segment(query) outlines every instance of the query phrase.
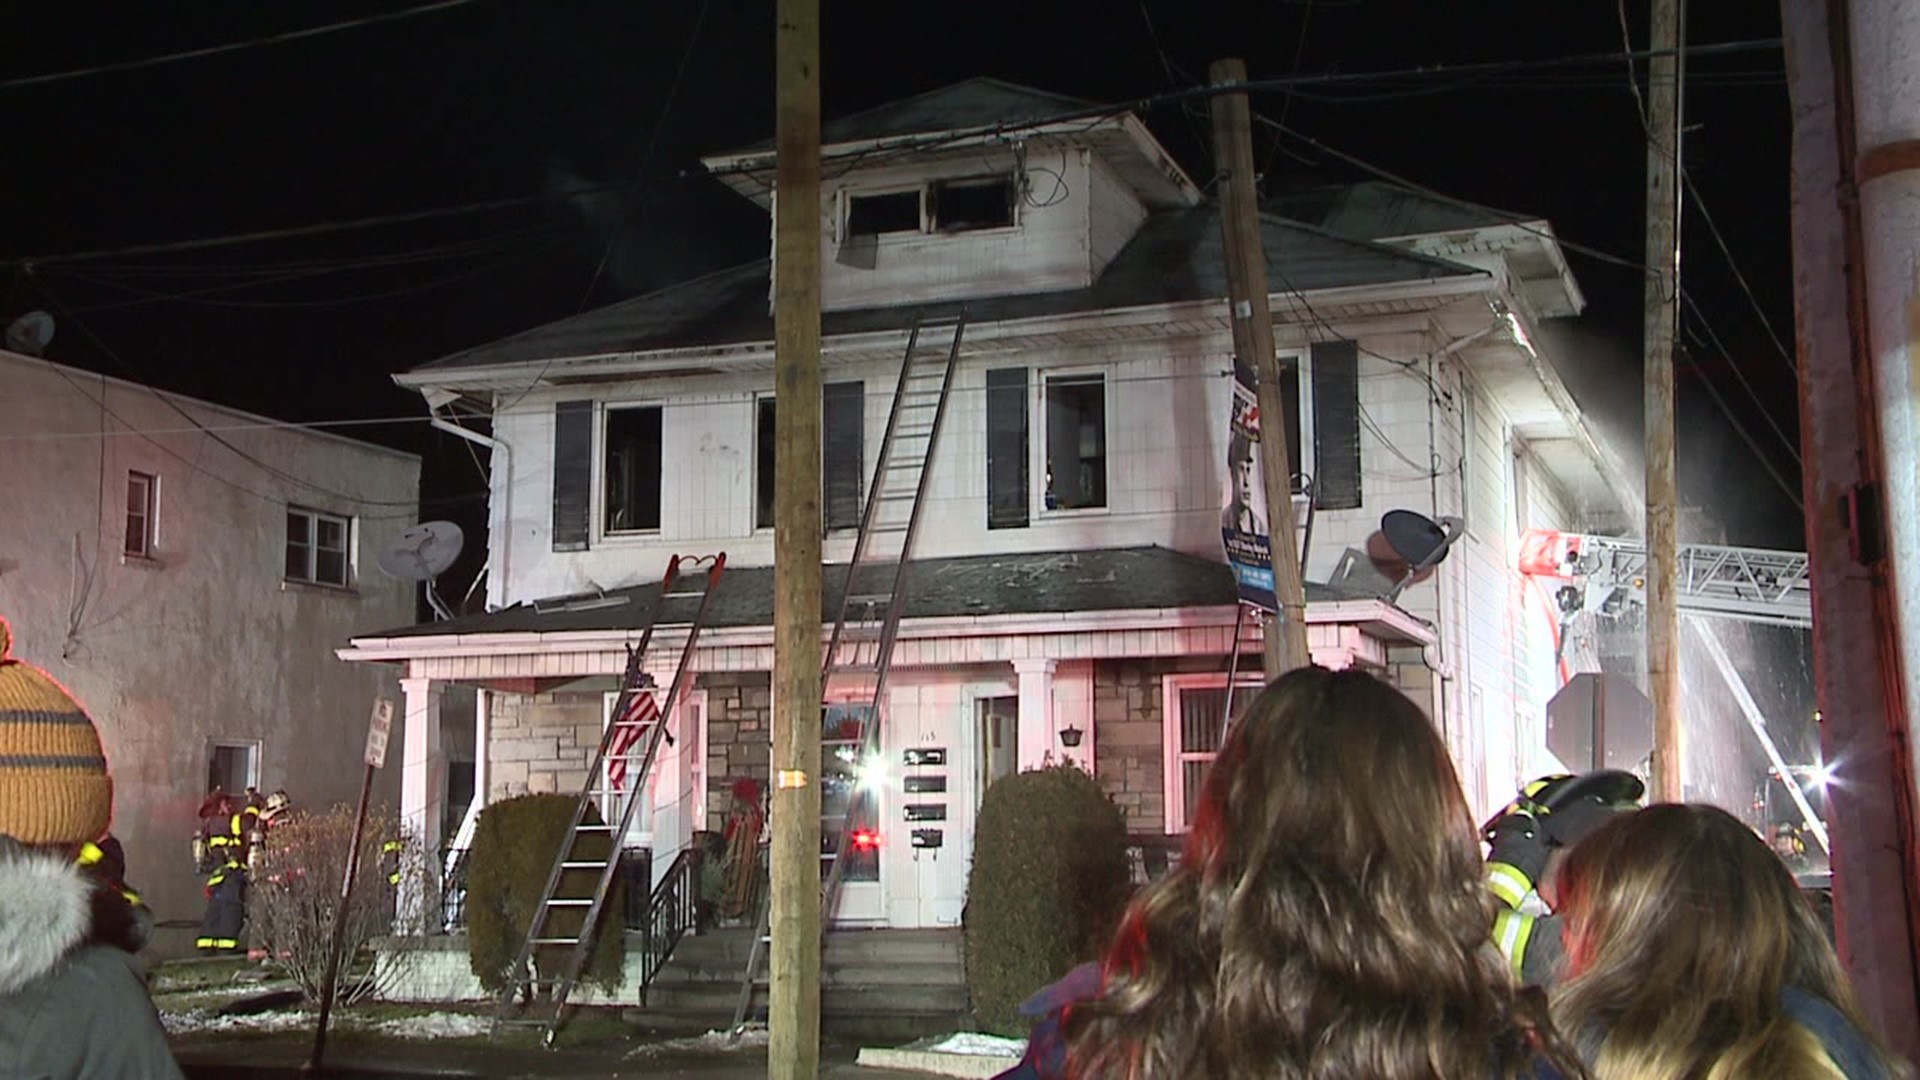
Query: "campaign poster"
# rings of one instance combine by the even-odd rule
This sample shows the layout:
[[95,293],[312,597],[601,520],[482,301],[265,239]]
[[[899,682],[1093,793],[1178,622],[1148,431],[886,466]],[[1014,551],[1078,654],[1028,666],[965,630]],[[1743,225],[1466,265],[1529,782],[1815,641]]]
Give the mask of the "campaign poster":
[[1221,523],[1224,552],[1236,578],[1241,602],[1272,612],[1277,610],[1267,511],[1259,451],[1260,419],[1254,371],[1236,358],[1234,369]]

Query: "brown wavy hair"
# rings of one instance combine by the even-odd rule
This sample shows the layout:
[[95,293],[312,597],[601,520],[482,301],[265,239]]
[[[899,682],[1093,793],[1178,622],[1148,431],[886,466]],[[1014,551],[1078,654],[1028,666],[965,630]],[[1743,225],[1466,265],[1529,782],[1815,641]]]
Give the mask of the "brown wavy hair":
[[1426,717],[1402,694],[1366,674],[1310,668],[1287,673],[1259,694],[1230,732],[1200,794],[1195,822],[1178,868],[1134,901],[1105,960],[1102,994],[1066,1015],[1070,1075],[1150,1080],[1197,1077],[1406,1080],[1513,1077],[1542,1054],[1572,1077],[1585,1074],[1553,1032],[1537,993],[1521,1002],[1488,943],[1494,910],[1469,813],[1445,747]]
[[1614,819],[1572,849],[1559,873],[1570,979],[1555,993],[1555,1010],[1565,1030],[1578,1036],[1601,1080],[1655,1080],[1692,1076],[1702,1080],[1840,1078],[1843,1074],[1815,1036],[1785,1012],[1783,988],[1790,986],[1827,1001],[1852,1024],[1892,1075],[1900,1075],[1895,1061],[1876,1045],[1818,919],[1784,864],[1751,829],[1726,812],[1708,805],[1661,804]]

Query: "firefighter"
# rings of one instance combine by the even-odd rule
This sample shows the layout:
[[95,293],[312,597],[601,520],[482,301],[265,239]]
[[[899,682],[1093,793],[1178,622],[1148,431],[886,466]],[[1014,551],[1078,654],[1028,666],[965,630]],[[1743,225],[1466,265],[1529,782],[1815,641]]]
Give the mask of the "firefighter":
[[95,878],[107,884],[116,891],[128,902],[134,917],[133,933],[139,948],[144,948],[150,939],[154,923],[153,913],[135,890],[126,884],[124,851],[118,839],[109,834],[97,841],[83,844],[75,863]]
[[1550,896],[1541,895],[1557,855],[1619,812],[1634,808],[1646,790],[1643,782],[1629,772],[1600,769],[1577,776],[1555,775],[1533,781],[1483,829],[1489,844],[1489,886],[1499,902],[1493,939],[1523,985],[1550,987],[1561,977],[1565,956],[1557,921],[1551,913]]
[[257,876],[260,866],[262,849],[269,834],[277,822],[286,820],[290,800],[286,792],[282,789],[267,797],[260,808],[249,816],[243,810],[242,823],[248,828],[247,863],[250,874]]
[[196,947],[204,954],[232,953],[240,949],[239,937],[245,921],[249,816],[244,810],[234,810],[234,800],[223,795],[218,808],[226,813],[224,818],[216,814],[203,823],[203,833],[209,871],[205,886],[207,902]]

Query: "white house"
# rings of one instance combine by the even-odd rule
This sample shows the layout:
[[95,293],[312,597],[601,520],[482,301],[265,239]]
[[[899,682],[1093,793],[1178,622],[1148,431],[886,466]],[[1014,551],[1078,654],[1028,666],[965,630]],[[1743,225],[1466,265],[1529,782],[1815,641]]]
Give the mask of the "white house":
[[[953,924],[961,915],[973,815],[985,786],[1009,770],[1065,758],[1093,771],[1140,833],[1179,834],[1218,736],[1236,623],[1236,583],[1223,561],[1221,527],[1232,359],[1218,210],[1133,115],[1039,124],[1085,103],[978,78],[826,125],[823,194],[826,560],[846,563],[914,315],[968,309],[950,414],[936,450],[880,741],[891,767],[924,781],[883,787],[879,850],[858,865],[839,907],[843,923],[905,927]],[[1583,302],[1546,222],[1506,220],[1378,186],[1317,193],[1262,220],[1295,461],[1313,478],[1314,516],[1306,567],[1313,658],[1382,673],[1430,708],[1458,756],[1473,804],[1488,808],[1545,762],[1541,710],[1556,686],[1552,622],[1514,568],[1523,528],[1616,529],[1623,514],[1618,481],[1530,333],[1539,320],[1576,314]],[[486,420],[492,458],[489,614],[359,636],[342,656],[402,667],[412,718],[450,684],[477,686],[480,792],[577,791],[606,718],[626,645],[652,609],[670,556],[724,551],[730,560],[695,660],[698,677],[675,717],[678,740],[656,773],[646,834],[657,868],[700,827],[717,827],[734,780],[767,777],[773,542],[769,521],[773,355],[767,260],[573,317],[399,375],[447,421]],[[1385,510],[1465,518],[1466,536],[1439,569],[1390,604],[1366,550]],[[766,145],[707,159],[711,170],[745,198],[772,205],[773,150]],[[648,666],[665,685],[692,606],[668,600]],[[435,728],[408,729],[410,784],[436,785]],[[909,844],[908,807],[938,806],[941,848]],[[944,765],[905,767],[903,750],[944,748]],[[1243,639],[1245,685],[1258,685],[1257,643]],[[829,569],[828,612],[841,586]]]
[[[354,799],[360,782],[362,737],[375,694],[395,695],[391,671],[340,662],[333,650],[369,622],[405,622],[415,616],[414,586],[385,578],[373,566],[374,551],[408,524],[417,512],[419,460],[412,455],[287,424],[11,352],[0,352],[0,611],[12,626],[14,655],[47,669],[87,707],[100,729],[115,785],[114,833],[125,844],[131,880],[164,923],[198,920],[205,900],[189,849],[199,803],[209,787],[285,789],[303,806]],[[395,802],[399,769],[381,776],[379,797]],[[157,938],[156,948],[191,947],[191,931]]]

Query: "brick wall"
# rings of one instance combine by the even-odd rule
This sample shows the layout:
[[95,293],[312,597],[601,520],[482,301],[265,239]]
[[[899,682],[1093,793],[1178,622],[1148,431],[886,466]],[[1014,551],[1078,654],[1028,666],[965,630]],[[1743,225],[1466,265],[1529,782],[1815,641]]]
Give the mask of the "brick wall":
[[1096,780],[1122,809],[1130,832],[1161,833],[1165,830],[1164,740],[1162,675],[1173,673],[1225,672],[1226,658],[1188,657],[1176,659],[1097,661],[1093,670],[1094,721],[1097,727],[1095,767]]
[[587,770],[601,738],[604,707],[601,692],[563,691],[532,696],[504,694],[495,696],[489,734],[488,800],[538,793],[577,793],[586,781]]
[[707,770],[708,784],[708,830],[721,831],[732,804],[731,789],[736,780],[747,778],[759,783],[763,795],[767,792],[770,773],[771,723],[770,672],[727,672],[700,675],[698,685],[707,692],[708,724]]

